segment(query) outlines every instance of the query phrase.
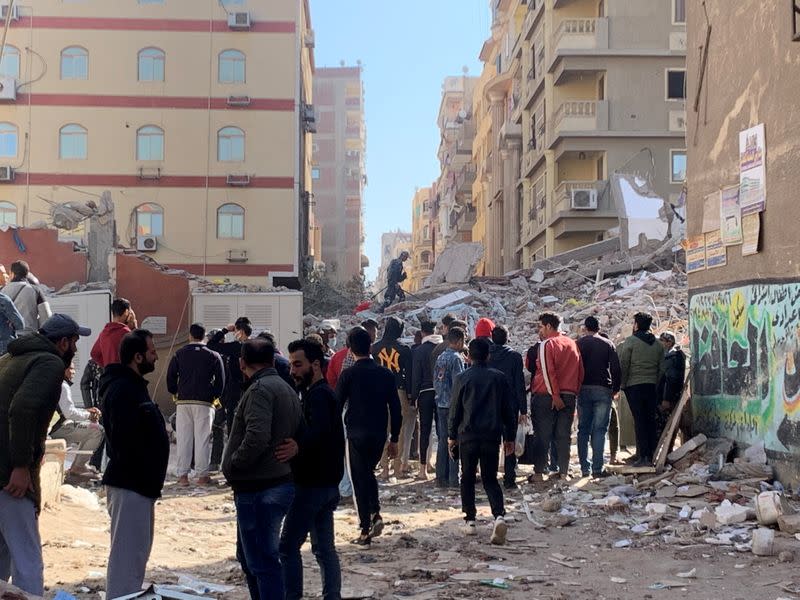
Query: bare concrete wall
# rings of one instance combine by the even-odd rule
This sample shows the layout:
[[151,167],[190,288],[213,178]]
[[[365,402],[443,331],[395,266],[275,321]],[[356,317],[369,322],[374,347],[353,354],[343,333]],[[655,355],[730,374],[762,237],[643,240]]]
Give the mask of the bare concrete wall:
[[[800,477],[800,385],[796,361],[800,361],[800,345],[797,333],[800,322],[800,252],[798,189],[800,185],[800,145],[796,142],[800,128],[800,43],[791,41],[790,2],[705,0],[712,31],[706,72],[701,73],[701,48],[705,42],[706,22],[700,2],[687,2],[688,18],[688,236],[701,233],[703,196],[738,181],[738,132],[763,122],[766,129],[766,173],[767,207],[761,218],[761,253],[743,258],[740,245],[728,247],[726,267],[690,274],[690,326],[696,423],[704,432],[726,435],[744,443],[764,441],[771,461],[777,466],[782,479],[796,484]],[[704,76],[699,113],[693,112],[691,107],[701,81]]]

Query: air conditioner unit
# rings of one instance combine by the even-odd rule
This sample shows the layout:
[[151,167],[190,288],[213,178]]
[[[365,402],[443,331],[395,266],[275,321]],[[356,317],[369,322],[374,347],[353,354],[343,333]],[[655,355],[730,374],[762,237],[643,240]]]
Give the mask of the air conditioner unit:
[[150,235],[143,235],[137,237],[137,250],[143,252],[153,252],[157,251],[158,247],[157,237]]
[[241,96],[228,96],[227,101],[227,106],[249,106],[251,102],[251,98],[245,94]]
[[0,181],[6,182],[10,182],[14,180],[15,174],[15,170],[10,166],[0,166]]
[[[3,4],[0,8],[0,15],[4,21],[8,17],[9,9],[9,4]],[[19,7],[15,5],[15,6],[11,7],[11,20],[19,20]]]
[[228,174],[226,178],[226,184],[230,186],[243,187],[250,185],[250,175]]
[[597,210],[597,190],[590,188],[586,189],[571,189],[571,209],[576,210]]
[[315,48],[315,34],[314,30],[309,30],[305,33],[304,40],[304,44],[306,48],[311,49]]
[[5,78],[0,79],[0,100],[11,101],[16,101],[17,92],[16,81],[14,78],[9,78],[5,77]]
[[250,29],[251,25],[250,13],[245,11],[243,12],[232,12],[228,14],[228,25],[230,29]]
[[316,122],[316,117],[315,113],[314,106],[306,103],[303,107],[302,117],[304,121],[308,123],[312,123]]

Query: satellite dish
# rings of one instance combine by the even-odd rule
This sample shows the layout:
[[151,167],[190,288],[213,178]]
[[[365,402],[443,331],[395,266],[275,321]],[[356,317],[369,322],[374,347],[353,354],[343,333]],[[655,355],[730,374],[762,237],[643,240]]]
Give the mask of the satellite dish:
[[467,112],[463,109],[459,111],[458,116],[461,120],[463,120],[467,118]]

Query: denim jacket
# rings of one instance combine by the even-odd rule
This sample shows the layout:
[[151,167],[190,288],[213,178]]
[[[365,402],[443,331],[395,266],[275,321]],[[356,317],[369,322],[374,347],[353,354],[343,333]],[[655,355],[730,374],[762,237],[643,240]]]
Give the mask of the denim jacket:
[[0,292],[0,355],[6,353],[8,343],[17,337],[17,332],[24,328],[24,322],[20,313],[12,301],[10,297]]
[[449,409],[450,405],[453,386],[456,375],[464,371],[465,367],[461,354],[448,347],[437,359],[434,371],[434,385],[437,408]]

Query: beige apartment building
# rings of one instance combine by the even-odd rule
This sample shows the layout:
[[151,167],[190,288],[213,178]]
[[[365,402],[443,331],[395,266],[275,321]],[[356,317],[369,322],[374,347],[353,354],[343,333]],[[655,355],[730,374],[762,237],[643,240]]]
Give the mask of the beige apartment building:
[[0,103],[0,194],[4,221],[24,226],[46,218],[51,203],[84,202],[109,189],[115,205],[118,240],[122,245],[148,252],[159,262],[208,277],[297,286],[314,253],[316,227],[311,214],[311,136],[314,126],[312,84],[314,39],[308,0],[40,0],[15,4],[1,69],[4,82]]
[[406,269],[409,274],[408,281],[405,288],[413,292],[425,287],[427,279],[432,272],[435,261],[434,247],[438,227],[433,218],[433,206],[435,195],[434,186],[416,189],[412,202],[412,233],[410,263],[406,262]]
[[364,115],[364,98],[361,65],[355,67],[317,68],[314,78],[314,95],[317,120],[317,132],[314,137],[313,158],[314,214],[322,231],[321,258],[327,273],[335,280],[343,282],[362,275],[369,262],[363,252],[364,234],[364,215],[363,192],[367,181],[365,169],[366,135]]
[[476,90],[474,106],[478,130],[473,152],[478,174],[473,193],[479,211],[472,238],[485,242],[485,273],[498,275],[553,255],[619,234],[620,209],[612,199],[609,179],[614,173],[627,174],[645,181],[655,193],[674,204],[680,195],[686,176],[685,124],[685,65],[686,49],[685,0],[492,0],[493,23],[490,36],[479,54],[485,66]]

